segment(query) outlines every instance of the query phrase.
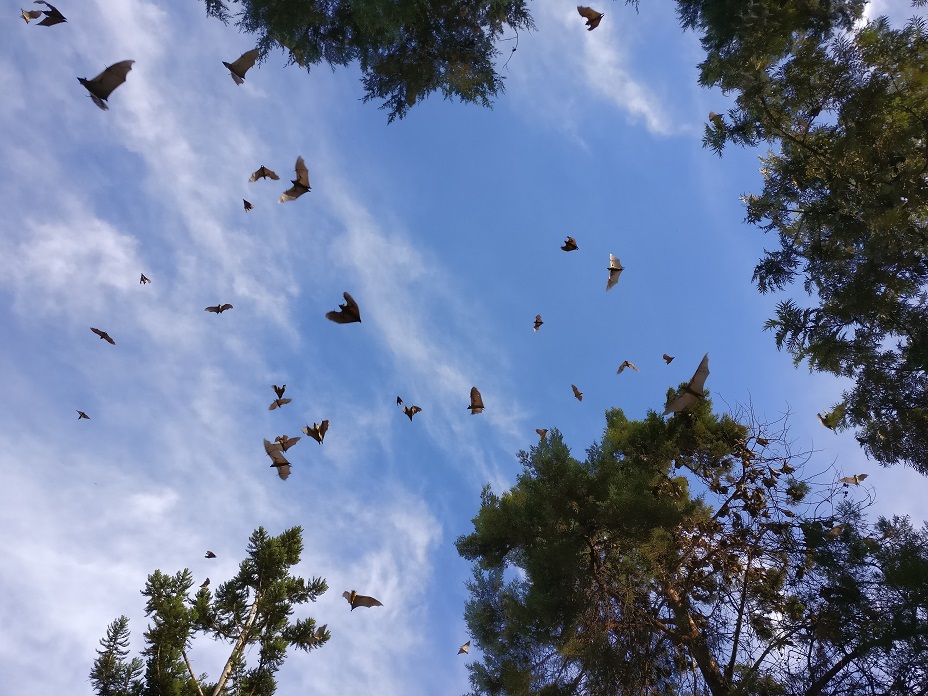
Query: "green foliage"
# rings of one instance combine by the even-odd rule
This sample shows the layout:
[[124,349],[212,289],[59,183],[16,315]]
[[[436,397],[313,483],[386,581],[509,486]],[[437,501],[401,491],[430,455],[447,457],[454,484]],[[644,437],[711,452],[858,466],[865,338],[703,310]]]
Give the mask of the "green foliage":
[[[317,629],[313,618],[290,621],[294,606],[316,600],[328,587],[322,578],[305,579],[290,575],[289,569],[299,562],[302,549],[302,528],[293,527],[275,538],[259,527],[250,537],[246,558],[233,578],[219,585],[214,596],[208,588],[200,588],[193,598],[187,596],[195,582],[187,569],[170,576],[157,570],[150,575],[142,593],[146,598],[146,614],[151,622],[145,634],[144,680],[139,680],[143,663],[138,657],[127,663],[128,647],[128,619],[121,617],[110,625],[91,674],[91,680],[98,696],[199,696],[203,694],[247,693],[253,696],[271,696],[276,688],[275,676],[291,646],[308,652],[328,642],[330,634],[322,628]],[[232,645],[232,650],[217,682],[209,683],[205,675],[194,675],[187,653],[197,633]],[[250,666],[245,661],[245,651],[251,646],[258,646],[256,663]]]

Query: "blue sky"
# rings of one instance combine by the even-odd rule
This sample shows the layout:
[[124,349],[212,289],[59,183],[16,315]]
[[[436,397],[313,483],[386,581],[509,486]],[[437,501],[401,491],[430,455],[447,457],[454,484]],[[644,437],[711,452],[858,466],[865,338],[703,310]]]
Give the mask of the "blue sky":
[[[505,71],[507,90],[492,111],[429,98],[391,126],[375,103],[363,104],[357,69],[300,71],[275,54],[236,86],[223,66],[254,46],[252,39],[209,18],[195,1],[98,0],[79,4],[60,2],[69,23],[50,28],[25,25],[13,10],[0,24],[0,112],[4,221],[0,229],[0,525],[4,561],[0,566],[0,684],[17,684],[19,694],[92,692],[86,677],[108,622],[129,615],[136,648],[146,625],[140,591],[150,571],[183,569],[217,584],[234,573],[252,529],[304,526],[305,553],[296,573],[326,577],[331,590],[301,613],[328,624],[333,640],[319,652],[292,654],[280,672],[281,693],[414,695],[459,694],[467,690],[463,610],[469,569],[452,544],[470,529],[482,485],[510,486],[519,472],[516,452],[535,443],[534,428],[559,428],[578,457],[602,434],[605,409],[618,405],[633,419],[663,408],[666,389],[690,378],[704,353],[710,353],[709,386],[718,412],[750,403],[761,418],[775,420],[788,410],[796,450],[816,450],[806,470],[826,478],[866,472],[875,513],[925,518],[926,479],[906,469],[880,469],[860,452],[851,433],[831,434],[814,416],[840,399],[841,381],[795,368],[761,328],[778,298],[758,296],[749,279],[766,239],[744,223],[739,195],[761,189],[756,152],[732,150],[720,159],[700,146],[706,114],[728,106],[722,95],[697,88],[698,41],[680,32],[670,3],[606,4],[600,29],[587,33],[572,3],[532,2],[538,32],[523,35]],[[332,422],[324,446],[305,438],[289,452],[294,474],[284,483],[271,470],[261,442],[326,418]],[[77,81],[125,58],[137,61],[105,113],[95,107]],[[313,191],[294,202],[277,205],[298,154],[306,159]],[[200,640],[190,653],[196,671],[217,675],[228,650]],[[324,319],[346,290],[359,302],[363,323],[339,326]],[[352,588],[383,600],[384,608],[350,612],[340,592]],[[609,252],[627,267],[616,288],[605,293]],[[271,413],[272,385],[283,383],[294,402]],[[473,384],[482,391],[487,410],[475,417],[465,410]],[[396,395],[424,409],[411,424],[395,404]],[[246,181],[262,163],[277,171],[282,181]],[[904,19],[911,11],[902,2],[870,9]],[[227,301],[235,308],[217,317],[202,308]],[[581,249],[568,255],[558,249],[569,234]],[[111,333],[115,347],[97,340],[91,325]],[[614,374],[626,358],[642,370]],[[538,312],[546,322],[537,334],[530,329]]]

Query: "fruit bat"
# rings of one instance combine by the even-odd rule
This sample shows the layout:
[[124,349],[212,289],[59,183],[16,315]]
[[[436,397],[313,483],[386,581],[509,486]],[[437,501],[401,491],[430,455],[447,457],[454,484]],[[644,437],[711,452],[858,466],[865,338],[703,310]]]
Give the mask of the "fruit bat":
[[662,357],[666,364],[670,364],[674,359],[674,357],[664,353]]
[[315,422],[311,428],[307,425],[302,428],[302,432],[308,436],[316,440],[319,444],[323,443],[324,438],[329,426],[329,420],[323,420],[318,426]]
[[296,179],[291,180],[292,186],[280,196],[278,203],[294,200],[311,190],[310,182],[308,178],[308,170],[301,155],[296,160],[295,167]]
[[561,248],[563,251],[568,252],[573,251],[578,249],[578,245],[573,237],[567,236],[563,246]]
[[265,439],[264,444],[265,450],[272,461],[271,467],[276,468],[278,475],[282,480],[286,480],[289,476],[291,471],[291,467],[290,463],[283,454],[280,443],[272,443]]
[[724,130],[725,126],[722,116],[714,112],[710,111],[708,117],[711,122],[720,130]]
[[365,607],[384,606],[379,600],[369,596],[360,595],[354,590],[350,591],[345,591],[342,596],[348,601],[351,606],[351,610],[359,606]]
[[225,311],[232,309],[234,307],[230,304],[221,304],[223,305],[210,306],[206,307],[204,311],[220,314]]
[[662,415],[684,411],[705,396],[704,389],[704,385],[706,380],[709,375],[708,358],[708,352],[702,360],[693,376],[681,394],[679,395],[670,402]]
[[52,26],[61,23],[67,22],[67,20],[59,10],[49,3],[42,0],[36,0],[35,4],[43,4],[50,9],[41,12],[45,14],[45,18],[37,24],[40,26]]
[[617,374],[621,374],[626,368],[630,368],[637,372],[641,371],[631,362],[626,360],[620,365],[617,371]]
[[848,477],[840,478],[839,481],[846,485],[851,484],[858,485],[870,475],[866,474],[861,474]]
[[90,330],[99,336],[101,340],[105,340],[112,345],[115,345],[115,342],[106,332],[90,326]]
[[621,274],[624,269],[621,265],[620,260],[612,254],[610,252],[610,260],[608,269],[609,273],[606,289],[607,291],[613,288],[617,283]]
[[210,550],[208,550],[205,555],[205,558],[210,559],[216,558],[216,554]]
[[458,653],[456,654],[469,654],[470,641],[468,641],[460,647]]
[[423,410],[419,407],[414,405],[412,406],[406,406],[402,400],[401,397],[397,396],[397,405],[401,406],[403,411],[408,417],[411,422],[415,414]]
[[279,387],[276,385],[272,385],[272,389],[273,389],[278,398],[282,398],[285,392],[286,388],[286,384]]
[[286,451],[291,447],[295,445],[302,437],[291,437],[284,435],[275,438],[275,442],[277,442],[280,446],[281,450]]
[[339,311],[331,311],[326,313],[326,318],[334,322],[341,324],[361,322],[360,314],[358,305],[353,299],[347,291],[342,294],[346,301],[344,304],[339,304]]
[[290,403],[293,400],[289,398],[278,398],[273,401],[268,410],[274,410],[286,404]]
[[545,322],[543,322],[540,314],[538,314],[535,318],[533,331],[536,332],[538,331],[540,327]]
[[152,281],[143,274],[141,274],[140,277],[140,284],[148,284]]
[[585,25],[588,27],[588,31],[591,31],[599,26],[604,14],[585,6],[577,6],[578,13],[587,20]]
[[539,435],[540,439],[540,441],[544,441],[549,430],[545,429],[536,429],[535,432]]
[[765,447],[769,444],[769,440],[765,438],[761,437],[756,437],[755,439],[757,444],[763,447]]
[[841,403],[834,407],[831,412],[825,411],[824,414],[817,414],[818,418],[822,425],[831,430],[835,430],[844,416],[846,408],[846,403]]
[[472,416],[480,413],[484,410],[484,406],[481,394],[475,386],[471,388],[470,397],[470,405],[466,408],[470,409]]
[[313,635],[313,643],[319,643],[324,639],[326,634],[327,624],[324,624],[316,630]]
[[254,205],[250,202],[245,199],[243,199],[243,205],[245,213],[249,212],[254,209]]
[[80,83],[88,90],[94,103],[102,110],[109,110],[106,101],[111,93],[119,86],[126,81],[127,76],[135,60],[125,60],[108,67],[93,79],[77,78]]
[[36,19],[42,16],[43,12],[40,10],[29,10],[21,9],[23,20],[28,24],[31,20]]
[[269,178],[273,180],[279,180],[280,177],[273,171],[269,169],[263,165],[251,175],[248,182],[254,182],[262,178]]
[[76,410],[79,415],[78,420],[83,419],[87,419],[89,420],[90,418],[86,413],[80,410]]
[[204,589],[208,587],[210,583],[210,579],[208,578],[206,578],[206,579],[199,587]]
[[242,54],[237,60],[232,63],[222,61],[224,66],[229,70],[232,78],[237,85],[241,85],[244,81],[245,74],[255,63],[259,56],[259,50],[256,48]]
[[571,386],[575,397],[577,400],[582,402],[582,398],[583,394],[580,391],[576,386],[572,384]]
[[846,524],[839,524],[831,528],[826,534],[831,537],[839,537],[846,527]]

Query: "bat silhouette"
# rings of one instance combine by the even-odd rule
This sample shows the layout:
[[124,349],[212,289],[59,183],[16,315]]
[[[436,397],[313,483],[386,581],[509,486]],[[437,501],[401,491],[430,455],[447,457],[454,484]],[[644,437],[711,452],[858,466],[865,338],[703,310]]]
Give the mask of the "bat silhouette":
[[460,647],[458,653],[456,654],[469,654],[470,641],[468,641]]
[[273,180],[279,180],[280,177],[273,171],[263,165],[249,177],[249,182],[254,182],[262,178],[269,178]]
[[201,589],[204,589],[208,587],[210,583],[210,579],[206,577],[206,579],[200,586]]
[[828,429],[833,430],[837,427],[845,415],[846,405],[844,402],[834,407],[831,412],[825,411],[824,414],[817,414],[819,421]]
[[232,304],[221,304],[223,305],[210,306],[206,307],[204,311],[211,312],[218,314],[222,313],[233,308]]
[[329,426],[329,420],[323,420],[318,426],[315,422],[311,428],[307,425],[302,428],[302,432],[308,436],[316,440],[319,444],[323,443],[324,438]]
[[870,475],[866,474],[861,474],[848,477],[840,478],[839,481],[846,485],[851,484],[858,485]]
[[274,410],[286,404],[290,403],[293,400],[289,398],[278,398],[273,401],[268,410]]
[[535,432],[539,435],[540,439],[540,441],[544,441],[549,430],[545,429],[536,429]]
[[44,0],[36,0],[35,4],[43,4],[50,9],[41,12],[45,14],[45,18],[37,24],[40,26],[52,26],[61,23],[67,22],[67,20],[59,10],[48,2],[44,2]]
[[769,444],[769,440],[765,438],[761,437],[756,437],[755,439],[757,444],[763,447],[765,447]]
[[608,269],[609,273],[606,288],[607,291],[613,288],[617,283],[621,274],[624,269],[621,265],[620,260],[612,254],[610,252],[610,260]]
[[243,206],[246,213],[249,212],[254,209],[254,205],[250,202],[245,199],[243,199]]
[[670,364],[674,359],[674,357],[664,353],[662,357],[666,364]]
[[290,437],[286,435],[282,435],[275,438],[275,442],[279,444],[282,451],[287,451],[291,447],[295,445],[302,437]]
[[567,236],[563,246],[561,246],[561,249],[566,252],[577,250],[578,246],[574,238],[570,236]]
[[294,200],[311,190],[310,182],[308,176],[308,170],[302,156],[298,156],[296,160],[295,167],[296,179],[291,180],[292,186],[280,196],[278,203]]
[[344,324],[357,322],[361,322],[359,307],[347,291],[342,294],[346,301],[344,304],[339,304],[339,311],[331,311],[326,313],[326,318],[332,321],[340,324]]
[[101,340],[105,340],[112,345],[115,345],[115,342],[106,332],[90,326],[90,330],[99,336]]
[[585,6],[577,6],[578,13],[587,20],[585,25],[588,27],[588,31],[591,31],[599,26],[604,14]]
[[470,410],[472,415],[480,414],[484,410],[484,406],[481,395],[478,389],[474,386],[471,390],[470,395],[470,404],[467,408]]
[[265,439],[263,439],[265,450],[272,461],[271,467],[276,468],[279,478],[286,480],[289,476],[291,472],[291,467],[290,463],[283,454],[280,443],[272,443]]
[[681,394],[679,395],[670,402],[662,415],[679,412],[685,410],[704,397],[704,385],[706,380],[709,375],[708,358],[708,352],[702,360],[693,376]]
[[151,280],[143,274],[141,274],[140,277],[140,284],[147,284],[151,283]]
[[208,550],[205,555],[205,558],[210,559],[216,558],[216,554],[210,550]]
[[411,422],[415,414],[420,412],[423,410],[419,407],[414,405],[412,406],[406,406],[402,400],[401,397],[397,396],[397,405],[401,406],[403,411],[408,417]]
[[80,410],[76,410],[79,415],[78,420],[83,419],[87,419],[89,420],[90,418],[86,413]]
[[91,99],[101,110],[108,110],[107,100],[110,94],[119,86],[125,82],[134,62],[133,60],[124,60],[108,67],[93,79],[77,78],[80,83],[90,92]]
[[576,387],[577,386],[572,384],[571,386],[575,397],[577,400],[582,402],[583,393]]
[[285,392],[286,388],[286,384],[279,387],[276,385],[272,385],[272,388],[276,394],[278,398],[282,398]]
[[543,322],[540,314],[538,314],[535,318],[533,331],[536,332],[538,331],[540,327],[545,322]]
[[637,372],[641,371],[631,362],[626,360],[620,365],[617,371],[617,374],[621,374],[626,368],[630,368]]
[[237,60],[232,63],[222,61],[224,66],[229,70],[232,78],[237,85],[241,85],[244,81],[245,74],[255,63],[260,54],[257,48],[242,54]]
[[29,10],[21,9],[23,20],[28,24],[31,20],[36,19],[42,16],[43,12],[40,10]]
[[351,610],[359,606],[366,607],[384,606],[379,600],[372,597],[358,594],[355,590],[345,591],[342,596],[348,601],[351,606]]

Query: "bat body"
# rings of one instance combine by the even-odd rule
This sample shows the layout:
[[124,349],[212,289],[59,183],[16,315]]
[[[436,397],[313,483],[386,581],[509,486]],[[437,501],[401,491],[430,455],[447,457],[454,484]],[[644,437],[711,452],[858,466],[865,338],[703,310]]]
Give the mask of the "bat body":
[[250,176],[249,182],[254,182],[262,178],[268,178],[274,180],[279,180],[280,177],[273,171],[263,165]]
[[609,275],[607,280],[606,291],[611,290],[616,285],[623,270],[624,270],[619,259],[610,253],[610,260],[608,269]]
[[326,313],[326,318],[332,321],[340,324],[344,324],[357,322],[361,322],[359,307],[348,292],[344,292],[343,296],[346,302],[343,304],[339,304],[339,311],[331,311]]
[[535,318],[534,324],[533,331],[536,332],[538,331],[540,327],[545,322],[543,322],[540,314],[538,314]]
[[245,199],[243,199],[243,203],[244,211],[247,213],[254,209],[254,205],[252,203]]
[[279,478],[286,480],[289,476],[291,472],[291,467],[290,463],[283,454],[280,443],[272,443],[264,438],[264,444],[265,450],[272,461],[271,467],[276,468]]
[[578,246],[574,238],[570,236],[567,236],[564,243],[561,247],[562,251],[568,252],[573,251],[578,249]]
[[858,485],[870,475],[866,474],[861,474],[848,477],[840,478],[839,481],[846,485],[851,484]]
[[285,392],[286,388],[286,384],[279,387],[276,385],[272,385],[272,389],[273,389],[278,398],[282,398]]
[[78,420],[83,419],[87,419],[89,420],[90,418],[86,413],[80,410],[77,410],[78,415],[79,413]]
[[229,70],[232,78],[237,85],[241,85],[244,81],[245,74],[255,63],[259,56],[259,49],[253,49],[242,54],[237,60],[232,63],[222,61],[224,66]]
[[481,395],[478,389],[474,386],[471,390],[470,395],[470,404],[467,408],[470,410],[472,415],[480,414],[484,410],[484,406]]
[[409,420],[412,421],[415,414],[420,412],[423,410],[419,407],[414,405],[412,406],[406,406],[399,395],[397,398],[397,405],[401,406],[404,414],[408,416]]
[[599,26],[604,14],[585,6],[577,6],[578,13],[587,20],[586,25],[589,31],[591,31]]
[[233,308],[232,304],[221,304],[223,305],[210,306],[206,307],[204,311],[216,313],[217,315],[222,313]]
[[468,641],[460,647],[458,653],[456,654],[469,654],[470,641]]
[[210,583],[210,579],[206,578],[204,582],[200,585],[200,588],[203,589],[208,588],[208,587]]
[[279,444],[282,451],[287,451],[291,447],[295,445],[302,437],[291,437],[284,435],[275,438],[275,442]]
[[711,122],[720,130],[724,130],[725,126],[722,116],[714,112],[710,111],[708,117]]
[[708,352],[702,360],[696,371],[683,392],[670,402],[662,415],[684,411],[705,396],[704,389],[704,385],[706,380],[709,375],[708,358]]
[[539,435],[540,439],[540,441],[544,441],[549,430],[545,429],[536,429],[535,432]]
[[94,103],[102,110],[108,110],[107,101],[108,97],[115,89],[126,81],[128,73],[130,72],[135,61],[131,60],[125,60],[107,67],[102,73],[91,79],[77,78],[80,83],[87,89]]
[[817,414],[817,416],[822,425],[831,430],[835,430],[844,416],[846,407],[844,403],[835,406],[831,412],[825,411],[824,414]]
[[278,398],[273,401],[268,410],[275,410],[280,407],[289,403],[293,400],[289,398]]
[[[57,24],[67,22],[67,20],[59,10],[49,3],[42,0],[36,0],[35,4],[43,4],[49,9],[44,11],[40,11],[40,13],[45,15],[45,18],[37,24],[40,26],[53,26]],[[23,10],[24,16],[27,13]],[[32,11],[28,14],[32,15]],[[38,18],[34,16],[33,18]]]
[[148,284],[152,281],[143,274],[141,274],[140,277],[140,284]]
[[637,372],[641,371],[631,362],[626,360],[620,365],[617,371],[617,374],[621,374],[626,368],[630,368]]
[[674,359],[674,357],[664,353],[662,357],[666,364],[670,364]]
[[350,603],[352,612],[357,607],[368,607],[383,606],[383,604],[378,600],[372,597],[358,594],[355,590],[345,591],[342,596]]
[[577,386],[572,384],[571,386],[574,395],[577,400],[582,402],[583,393],[576,387]]
[[216,554],[210,550],[208,550],[205,555],[205,558],[210,559],[216,558]]
[[105,340],[112,345],[115,345],[115,341],[109,336],[107,332],[98,329],[90,326],[90,330],[99,336],[101,340]]
[[318,426],[315,422],[311,428],[307,425],[302,428],[302,432],[308,436],[313,438],[321,445],[323,442],[324,438],[329,426],[329,420],[323,420]]
[[43,12],[40,10],[29,10],[21,9],[23,20],[28,24],[31,20],[36,19],[42,16]]
[[308,170],[302,157],[298,155],[295,166],[296,179],[291,180],[292,186],[280,196],[278,203],[294,200],[311,190],[310,182],[308,178]]

